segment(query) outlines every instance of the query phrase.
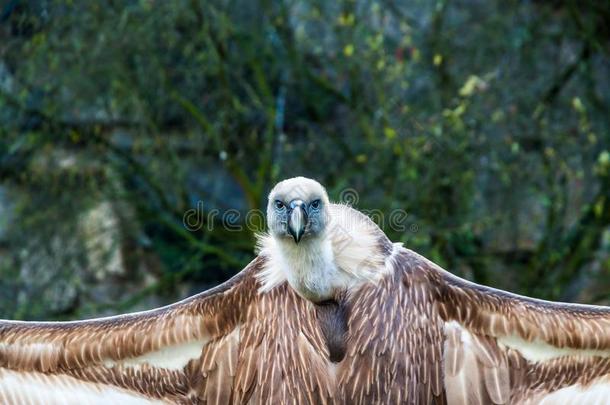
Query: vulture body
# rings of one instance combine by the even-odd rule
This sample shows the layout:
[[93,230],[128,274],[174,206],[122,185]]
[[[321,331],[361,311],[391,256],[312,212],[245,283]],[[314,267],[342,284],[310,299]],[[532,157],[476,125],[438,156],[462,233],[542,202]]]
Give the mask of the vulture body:
[[[281,244],[290,242],[276,233],[261,238],[259,255],[243,270],[224,284],[175,304],[150,311],[85,321],[65,322],[32,322],[0,321],[0,404],[170,403],[181,404],[380,404],[610,404],[610,308],[541,301],[470,283],[451,274],[416,253],[390,241],[366,216],[347,206],[322,202],[330,218],[321,234],[331,245],[334,267],[314,274],[335,277],[331,297],[303,298],[312,291],[328,291],[324,286],[302,289],[309,281],[294,275]],[[319,263],[312,253],[308,262]]]

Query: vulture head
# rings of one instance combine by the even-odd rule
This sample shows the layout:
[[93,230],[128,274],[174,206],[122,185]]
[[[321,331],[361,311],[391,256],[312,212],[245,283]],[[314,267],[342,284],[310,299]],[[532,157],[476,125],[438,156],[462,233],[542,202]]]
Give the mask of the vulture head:
[[376,280],[384,274],[385,258],[392,248],[390,243],[382,232],[369,218],[346,205],[331,203],[324,187],[317,181],[303,177],[296,177],[279,182],[270,192],[267,207],[268,234],[259,235],[258,250],[270,262],[258,276],[264,292],[285,281],[302,297],[315,303],[331,300],[353,287],[362,283]]
[[314,180],[303,177],[295,177],[279,182],[271,191],[268,198],[267,215],[270,233],[274,238],[295,243],[310,241],[323,237],[329,220],[329,199],[326,191],[323,186]]

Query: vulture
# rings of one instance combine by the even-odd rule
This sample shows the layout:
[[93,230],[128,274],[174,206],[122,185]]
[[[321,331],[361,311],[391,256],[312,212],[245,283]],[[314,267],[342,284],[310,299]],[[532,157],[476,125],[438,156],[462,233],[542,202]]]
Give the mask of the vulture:
[[331,203],[324,188],[315,180],[299,177],[278,182],[269,195],[267,210],[268,233],[259,237],[257,255],[242,271],[223,284],[171,305],[148,311],[98,319],[68,322],[34,322],[0,321],[0,404],[143,404],[156,403],[185,404],[469,404],[610,404],[610,307],[550,302],[521,296],[462,280],[416,253],[390,240],[367,216],[348,206]]

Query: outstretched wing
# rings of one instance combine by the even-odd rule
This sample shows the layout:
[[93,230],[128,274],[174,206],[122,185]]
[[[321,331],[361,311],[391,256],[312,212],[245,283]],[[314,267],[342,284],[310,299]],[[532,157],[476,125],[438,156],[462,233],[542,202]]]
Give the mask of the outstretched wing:
[[471,283],[452,275],[418,255],[416,270],[422,270],[426,274],[444,331],[443,364],[444,385],[448,404],[606,404],[610,397],[610,308],[584,305],[556,303],[524,297]]
[[246,402],[250,400],[300,398],[322,402],[330,397],[330,378],[323,358],[328,354],[323,339],[315,325],[315,313],[285,285],[266,293],[259,293],[255,276],[264,265],[265,259],[260,256],[232,279],[215,288],[175,304],[151,311],[86,321],[51,323],[0,321],[0,404],[41,403],[211,403]]

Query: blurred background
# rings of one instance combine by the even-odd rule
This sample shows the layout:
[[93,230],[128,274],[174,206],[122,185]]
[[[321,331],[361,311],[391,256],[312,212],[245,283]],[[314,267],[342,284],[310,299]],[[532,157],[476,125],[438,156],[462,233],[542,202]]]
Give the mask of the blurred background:
[[[0,317],[20,319],[69,319],[111,314],[162,305],[203,290],[231,277],[253,258],[254,234],[264,223],[245,224],[248,210],[264,208],[267,193],[276,181],[299,174],[314,177],[326,185],[334,201],[348,194],[357,208],[380,214],[404,210],[401,226],[380,223],[389,236],[470,280],[545,299],[610,304],[610,3],[594,0],[418,0],[338,1],[266,0],[144,1],[1,0],[0,5]],[[199,226],[185,226],[185,214],[194,215]]]

